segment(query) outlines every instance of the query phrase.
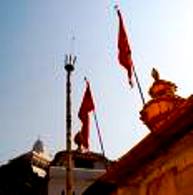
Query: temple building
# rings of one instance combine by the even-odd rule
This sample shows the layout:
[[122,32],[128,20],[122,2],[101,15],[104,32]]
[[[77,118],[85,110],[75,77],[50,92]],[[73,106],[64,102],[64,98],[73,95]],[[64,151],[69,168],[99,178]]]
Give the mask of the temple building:
[[[160,79],[159,73],[153,68],[152,75],[154,79],[153,85],[150,88],[149,93],[152,99],[145,104],[140,113],[141,119],[151,132],[133,148],[115,162],[109,161],[104,155],[86,150],[83,147],[82,137],[78,133],[75,137],[75,142],[78,146],[76,150],[71,150],[72,164],[72,179],[73,195],[166,195],[193,195],[193,188],[192,184],[193,180],[193,96],[184,99],[176,94],[177,86],[172,82]],[[22,195],[26,194],[31,195],[63,195],[67,194],[66,187],[66,180],[69,154],[67,150],[57,152],[57,153],[52,161],[45,152],[42,141],[38,139],[33,146],[32,150],[11,160],[7,164],[0,167],[0,195],[18,194]]]
[[[0,166],[0,195],[27,195],[66,195],[66,179],[67,157],[67,152],[66,150],[58,152],[52,161],[49,155],[45,152],[43,143],[39,138],[34,144],[31,151],[30,151],[10,160],[7,164]],[[85,190],[87,188],[106,172],[106,166],[112,162],[108,160],[102,154],[89,151],[85,151],[79,148],[72,151],[72,156],[73,168],[72,172],[73,178],[73,195],[81,195]]]
[[[88,151],[85,152],[81,150],[81,146],[79,146],[77,150],[73,150],[72,153],[72,164],[73,170],[72,168],[73,186],[73,194],[76,195],[80,195],[92,184],[101,176],[106,172],[106,166],[111,163],[110,161],[101,154]],[[62,195],[66,194],[66,179],[67,157],[67,151],[59,151],[55,156],[49,167],[49,172],[48,191],[48,195]]]
[[26,194],[31,195],[43,195],[47,194],[47,171],[49,166],[50,160],[49,154],[48,156],[46,152],[45,152],[43,143],[39,138],[34,144],[32,148],[32,150],[17,157],[9,161],[7,164],[0,166],[0,195],[18,195],[18,194],[22,195]]
[[177,88],[176,85],[171,82],[160,79],[158,72],[153,68],[152,74],[154,82],[149,91],[149,95],[153,98],[145,104],[141,112],[141,120],[147,125],[151,132],[143,140],[106,170],[108,171],[103,175],[82,194],[86,195],[162,195],[166,194],[171,195],[193,195],[193,110],[193,95],[185,99],[175,94]]

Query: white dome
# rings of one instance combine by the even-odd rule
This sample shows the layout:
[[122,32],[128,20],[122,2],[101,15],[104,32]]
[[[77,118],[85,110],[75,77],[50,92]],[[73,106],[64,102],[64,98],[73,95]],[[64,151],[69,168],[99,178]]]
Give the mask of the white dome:
[[44,151],[44,145],[42,141],[38,138],[35,142],[33,146],[33,149],[32,150],[38,153],[43,153]]

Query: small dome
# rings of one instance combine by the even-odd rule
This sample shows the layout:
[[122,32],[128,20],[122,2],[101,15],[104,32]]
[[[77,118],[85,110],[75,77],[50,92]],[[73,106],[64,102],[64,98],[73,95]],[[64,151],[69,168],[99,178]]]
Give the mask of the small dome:
[[175,95],[175,94],[177,87],[175,84],[169,81],[164,80],[160,79],[160,78],[159,74],[157,70],[153,68],[152,73],[152,77],[154,78],[154,82],[152,86],[150,88],[149,93],[152,98],[166,97],[172,97],[170,96],[174,97]]
[[175,94],[177,87],[175,84],[169,81],[163,80],[161,79],[157,70],[153,69],[152,72],[152,77],[154,78],[154,82],[153,84],[150,88],[149,93],[152,98],[150,101],[145,104],[141,112],[140,111],[141,116],[141,120],[151,129],[149,130],[154,132],[159,130],[161,126],[167,119],[170,115],[184,100],[184,99],[180,97]]
[[33,149],[32,150],[38,153],[43,153],[44,151],[44,146],[42,141],[38,138],[35,142],[33,146]]

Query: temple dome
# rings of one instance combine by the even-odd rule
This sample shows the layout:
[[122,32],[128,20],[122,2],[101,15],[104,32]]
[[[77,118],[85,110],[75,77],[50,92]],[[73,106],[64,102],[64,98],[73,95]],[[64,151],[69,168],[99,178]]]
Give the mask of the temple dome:
[[160,128],[163,123],[167,120],[170,115],[174,110],[176,108],[183,102],[184,102],[184,99],[180,97],[175,94],[177,87],[175,84],[169,81],[163,80],[161,79],[157,70],[153,69],[152,72],[152,76],[154,79],[153,85],[150,88],[149,93],[152,98],[150,101],[145,104],[141,112],[140,111],[141,116],[141,120],[149,127],[150,131],[155,132],[159,131]]
[[35,142],[33,146],[32,150],[38,153],[44,153],[44,145],[42,141],[38,138]]

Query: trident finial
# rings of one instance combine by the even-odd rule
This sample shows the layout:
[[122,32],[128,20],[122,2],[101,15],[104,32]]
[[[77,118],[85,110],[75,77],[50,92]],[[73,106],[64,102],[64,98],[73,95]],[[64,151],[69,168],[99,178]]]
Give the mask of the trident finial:
[[74,66],[76,61],[76,56],[74,56],[71,54],[67,55],[65,55],[65,69],[68,71],[73,71],[74,70]]

